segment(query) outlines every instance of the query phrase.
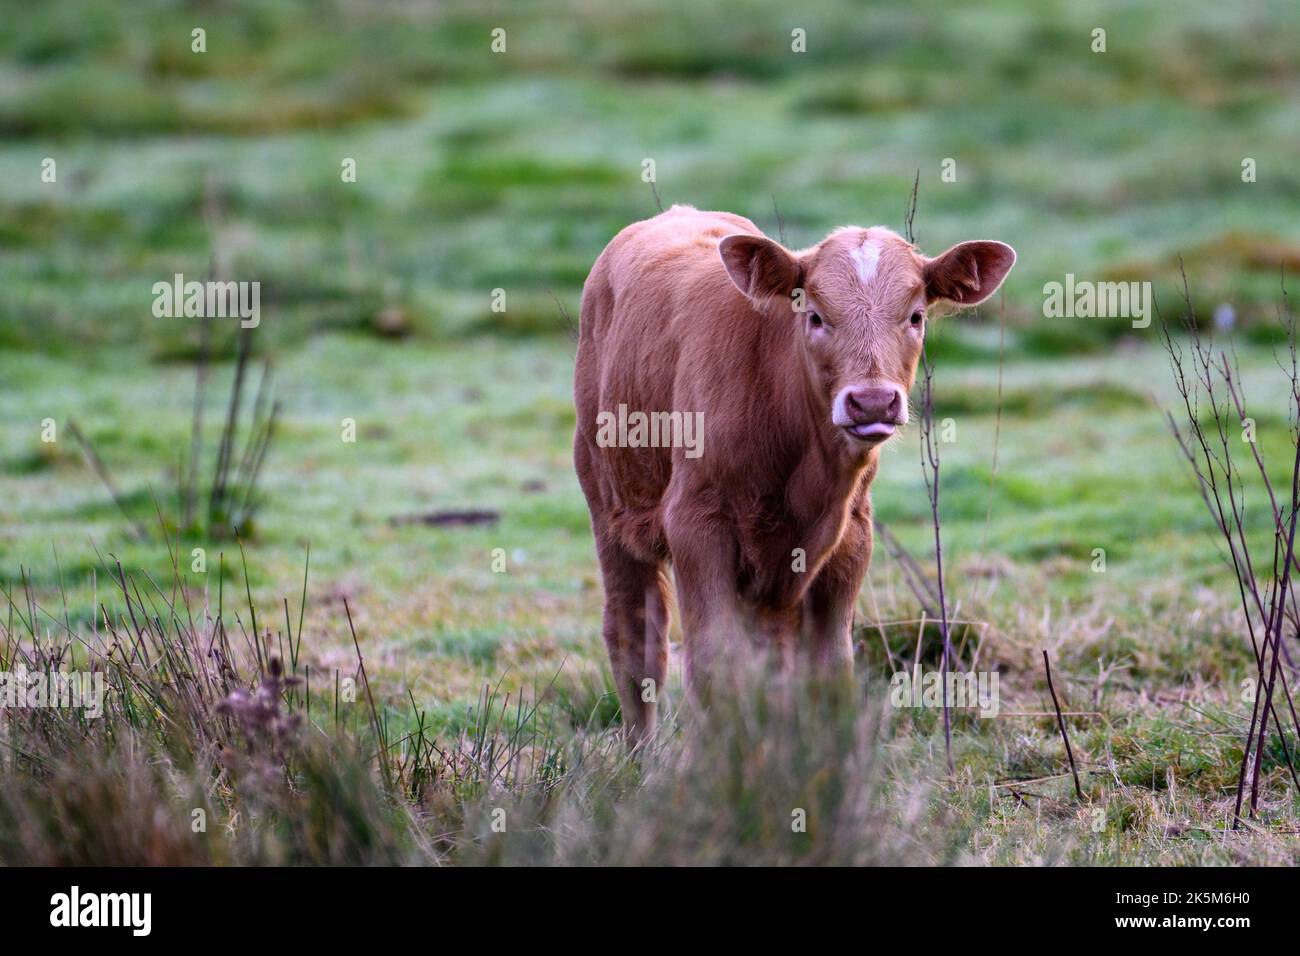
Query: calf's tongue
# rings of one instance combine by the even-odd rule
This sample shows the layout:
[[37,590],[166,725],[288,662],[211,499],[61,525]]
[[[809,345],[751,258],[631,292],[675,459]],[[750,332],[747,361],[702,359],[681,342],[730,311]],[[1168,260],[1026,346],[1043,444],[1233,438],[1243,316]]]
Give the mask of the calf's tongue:
[[883,422],[873,422],[875,423],[857,424],[850,426],[850,430],[855,436],[864,438],[869,437],[885,437],[893,434],[895,430],[895,426],[889,423]]

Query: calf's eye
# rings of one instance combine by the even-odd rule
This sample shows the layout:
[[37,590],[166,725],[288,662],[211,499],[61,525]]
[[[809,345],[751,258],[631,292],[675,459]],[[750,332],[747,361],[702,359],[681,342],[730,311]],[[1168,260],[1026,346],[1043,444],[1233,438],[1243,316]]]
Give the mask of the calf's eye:
[[820,315],[814,312],[809,312],[809,319],[810,325],[814,328],[819,328],[823,327],[823,321]]
[[910,320],[911,326],[915,328],[921,326],[924,319],[924,315],[923,311],[918,310],[911,315]]

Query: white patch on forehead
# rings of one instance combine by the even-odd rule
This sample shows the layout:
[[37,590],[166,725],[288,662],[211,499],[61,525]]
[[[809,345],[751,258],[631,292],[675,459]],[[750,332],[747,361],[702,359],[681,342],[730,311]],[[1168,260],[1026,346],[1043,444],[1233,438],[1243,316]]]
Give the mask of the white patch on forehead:
[[850,256],[857,270],[859,278],[864,286],[870,283],[876,274],[881,253],[881,246],[878,241],[867,239],[858,247],[851,250]]

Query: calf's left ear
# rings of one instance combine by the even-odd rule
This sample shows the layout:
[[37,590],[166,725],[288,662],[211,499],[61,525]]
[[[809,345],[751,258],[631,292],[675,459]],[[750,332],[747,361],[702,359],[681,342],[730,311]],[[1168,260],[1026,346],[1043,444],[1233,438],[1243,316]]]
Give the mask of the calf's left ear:
[[765,237],[745,234],[735,234],[723,238],[719,245],[719,253],[728,275],[739,290],[751,299],[760,299],[771,296],[788,296],[799,282],[799,265],[793,256],[779,244]]
[[997,290],[1016,261],[1016,252],[1007,244],[990,240],[966,241],[954,246],[939,256],[926,261],[923,271],[928,304],[940,300],[948,300],[962,307],[974,305],[985,300]]

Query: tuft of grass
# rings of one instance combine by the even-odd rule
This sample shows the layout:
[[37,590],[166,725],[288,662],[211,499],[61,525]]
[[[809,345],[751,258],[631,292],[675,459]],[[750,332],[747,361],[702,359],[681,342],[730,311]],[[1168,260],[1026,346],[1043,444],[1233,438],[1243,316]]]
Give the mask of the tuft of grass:
[[[1043,634],[990,631],[975,648],[952,615],[958,658],[1001,669],[1003,717],[994,721],[953,714],[953,773],[943,767],[943,723],[937,710],[893,709],[888,689],[870,676],[850,694],[749,661],[716,687],[707,712],[677,706],[671,686],[660,736],[633,755],[622,745],[614,694],[563,668],[522,692],[499,680],[482,685],[472,705],[449,714],[369,676],[384,646],[362,617],[349,665],[313,646],[305,577],[298,608],[285,599],[278,613],[235,602],[223,572],[213,592],[194,592],[178,570],[166,584],[112,562],[102,569],[116,584],[92,619],[45,607],[26,574],[0,617],[0,669],[99,673],[106,684],[101,717],[70,708],[10,708],[0,730],[0,863],[97,865],[342,864],[740,865],[1190,862],[1282,861],[1297,859],[1293,807],[1264,796],[1247,845],[1229,831],[1233,776],[1247,716],[1231,699],[1235,676],[1218,695],[1198,687],[1183,705],[1149,702],[1121,661],[1089,680],[1077,663],[1102,633],[1084,626],[1060,639],[1058,689],[1084,784],[1084,799],[1070,797],[1069,770],[1041,669],[1031,666]],[[1287,774],[1279,754],[1267,753],[1260,774],[1271,783]]]
[[[527,696],[486,684],[456,731],[441,738],[411,692],[402,711],[371,684],[355,628],[356,666],[347,673],[314,670],[302,638],[307,584],[296,620],[286,599],[281,623],[271,624],[250,601],[241,612],[227,605],[224,575],[215,594],[193,595],[178,570],[166,586],[114,563],[106,568],[117,589],[90,623],[44,608],[27,577],[18,591],[5,590],[9,611],[0,626],[0,672],[35,674],[91,673],[103,681],[99,708],[17,706],[6,711],[0,792],[0,861],[6,865],[55,864],[110,865],[489,863],[759,863],[774,864],[935,862],[936,844],[915,840],[917,820],[935,821],[931,804],[915,794],[899,809],[889,802],[880,712],[856,698],[824,693],[805,681],[756,670],[739,675],[706,713],[681,715],[649,749],[631,756],[603,710],[611,695],[598,696],[581,727],[566,719],[578,705],[572,691],[556,701],[556,679]],[[959,852],[953,840],[942,857]]]

